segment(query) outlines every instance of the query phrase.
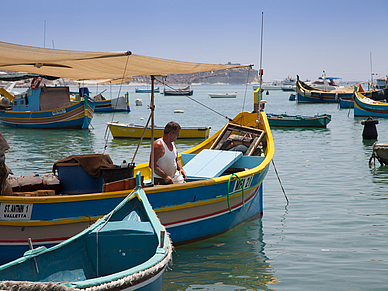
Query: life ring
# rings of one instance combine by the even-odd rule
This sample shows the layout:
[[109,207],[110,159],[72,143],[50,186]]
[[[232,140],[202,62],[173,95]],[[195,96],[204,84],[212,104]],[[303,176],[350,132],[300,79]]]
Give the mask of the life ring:
[[41,77],[36,77],[35,79],[34,77],[31,83],[31,88],[33,89],[37,89],[39,86],[41,81]]

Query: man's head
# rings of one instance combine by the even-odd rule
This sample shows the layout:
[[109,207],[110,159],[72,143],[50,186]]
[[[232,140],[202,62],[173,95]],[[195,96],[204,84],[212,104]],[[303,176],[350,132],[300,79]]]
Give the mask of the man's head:
[[179,136],[181,127],[180,126],[179,124],[173,121],[171,121],[165,126],[164,131],[164,136],[163,138],[167,141],[173,142],[176,141]]
[[168,123],[167,123],[164,129],[164,134],[167,134],[171,132],[171,133],[175,133],[182,128],[180,126],[177,122],[172,121]]

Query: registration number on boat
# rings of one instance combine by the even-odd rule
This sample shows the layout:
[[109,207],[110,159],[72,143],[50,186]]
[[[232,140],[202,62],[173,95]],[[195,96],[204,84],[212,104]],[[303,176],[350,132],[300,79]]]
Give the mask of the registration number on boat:
[[9,220],[30,220],[31,218],[32,208],[33,204],[25,204],[5,203],[1,203],[0,208],[0,219]]
[[66,112],[66,110],[65,109],[62,109],[54,111],[53,110],[52,115],[56,116],[55,115],[65,114]]
[[248,176],[250,177],[242,178],[241,177],[241,182],[237,179],[234,186],[233,192],[237,191],[241,191],[242,189],[241,184],[243,185],[244,189],[250,187],[250,186],[252,182],[253,176]]

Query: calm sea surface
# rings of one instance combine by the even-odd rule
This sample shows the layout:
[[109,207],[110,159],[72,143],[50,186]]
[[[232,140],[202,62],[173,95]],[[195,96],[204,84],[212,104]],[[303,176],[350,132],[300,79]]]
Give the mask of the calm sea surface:
[[[272,129],[275,145],[274,163],[289,201],[288,206],[272,163],[264,184],[264,218],[248,222],[222,235],[200,242],[176,248],[173,263],[165,274],[163,290],[388,290],[388,166],[369,166],[368,162],[372,152],[373,141],[362,141],[363,118],[353,118],[353,110],[339,110],[336,104],[299,104],[288,100],[290,93],[271,91],[269,95],[264,95],[267,112],[309,115],[324,113],[333,115],[327,129]],[[110,155],[115,164],[120,164],[124,160],[132,160],[138,141],[128,140],[113,140],[106,127],[106,122],[116,120],[122,123],[145,124],[149,114],[149,94],[136,94],[133,87],[121,87],[121,93],[130,92],[132,113],[96,113],[92,121],[93,129],[89,131],[71,130],[29,130],[0,127],[10,146],[9,152],[6,156],[6,163],[16,175],[38,173],[42,175],[50,172],[55,161],[73,154],[105,153]],[[193,86],[194,92],[192,98],[208,106],[212,111],[185,97],[166,96],[156,93],[156,124],[162,126],[173,119],[184,126],[212,126],[211,134],[226,124],[225,116],[232,118],[242,110],[252,111],[253,95],[252,86],[212,85]],[[388,119],[379,119],[378,129],[378,142],[388,142]],[[150,145],[146,140],[141,146],[134,160],[137,164],[148,161]],[[237,99],[210,99],[207,93],[238,92]],[[191,141],[177,140],[178,150],[183,151],[200,142],[200,140]],[[103,95],[108,98],[117,97],[119,86],[107,90]],[[142,98],[143,106],[134,106],[137,98]],[[92,94],[102,90],[106,87],[92,88]],[[185,113],[173,113],[178,109]]]

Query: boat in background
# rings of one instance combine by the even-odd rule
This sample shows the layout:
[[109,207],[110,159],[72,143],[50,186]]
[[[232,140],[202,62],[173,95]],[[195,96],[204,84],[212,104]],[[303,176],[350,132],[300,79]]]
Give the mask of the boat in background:
[[321,90],[310,86],[300,80],[298,75],[297,78],[296,90],[297,98],[297,103],[338,103],[340,99],[347,100],[353,100],[355,91],[363,92],[365,95],[369,96],[373,95],[371,91],[365,92],[360,84],[352,85],[338,89],[327,91]]
[[137,186],[128,196],[109,213],[85,230],[51,248],[41,247],[29,250],[22,257],[4,265],[0,266],[0,289],[27,290],[58,290],[65,287],[80,289],[101,290],[162,290],[163,274],[172,257],[172,244],[166,231],[153,210],[141,185],[140,173],[136,176]]
[[129,94],[128,92],[123,96],[118,97],[111,99],[105,99],[101,94],[101,93],[93,97],[93,101],[95,102],[95,112],[130,112],[129,99]]
[[345,109],[354,108],[354,100],[345,100],[341,98],[340,99],[339,105],[340,109]]
[[[142,138],[149,139],[151,138],[151,129],[149,126],[145,131],[144,126],[140,125],[136,125],[132,123],[123,124],[113,121],[107,123],[113,138],[127,138],[138,139]],[[205,127],[181,127],[179,138],[182,139],[205,139],[209,137],[211,126]],[[158,138],[163,137],[164,127],[159,127],[155,126],[154,129],[154,137]],[[174,112],[175,113],[184,113],[182,112]]]
[[380,163],[381,166],[388,165],[388,144],[386,143],[379,143],[375,142],[372,147],[373,151],[372,150],[372,155],[369,160],[369,164],[371,165],[372,163],[372,159],[374,159],[374,163],[372,164],[375,164],[375,159],[377,159]]
[[233,93],[208,93],[208,96],[212,98],[236,98],[237,96],[237,92]]
[[277,114],[267,113],[267,118],[270,126],[273,127],[315,127],[326,128],[328,123],[331,121],[331,115],[325,114],[316,115],[312,116],[292,115],[282,114]]
[[[140,88],[136,87],[135,89],[135,93],[151,93],[151,88],[147,89],[149,88]],[[154,93],[158,93],[160,92],[160,88],[159,87],[155,87],[157,88],[154,88]]]
[[340,86],[336,81],[336,80],[340,80],[342,78],[334,77],[327,77],[325,71],[323,71],[323,75],[316,80],[312,82],[305,82],[308,86],[325,91],[331,91],[337,89],[343,88],[343,86]]
[[186,86],[171,90],[168,90],[164,89],[164,92],[163,92],[165,96],[177,96],[184,95],[189,96],[193,95],[193,90],[191,90],[189,85],[187,86]]
[[355,93],[354,106],[354,116],[357,117],[365,116],[366,117],[388,117],[388,103],[375,100],[367,97],[363,94],[358,92]]
[[[94,102],[95,106],[94,111],[97,112],[130,112],[129,99],[129,95],[128,91],[124,96],[122,96],[110,99],[106,99],[102,94],[105,90],[104,91],[91,98]],[[86,87],[79,88],[79,92],[75,94],[71,94],[71,98],[72,102],[77,101],[83,100],[86,96],[90,97],[89,89]]]
[[[271,91],[272,90],[278,90],[289,91],[293,91],[296,83],[296,80],[289,76],[288,77],[282,80],[275,80],[271,82],[264,82],[262,85],[263,90]],[[254,92],[260,86],[258,85],[254,85],[253,88]]]
[[0,109],[0,121],[3,125],[11,127],[30,128],[62,129],[66,128],[83,129],[88,129],[92,119],[95,107],[94,102],[88,98],[75,102],[70,101],[69,87],[59,87],[39,86],[42,79],[41,77],[35,77],[31,83],[31,87],[25,92],[15,96],[9,93],[2,92],[4,95],[1,100]]
[[388,88],[388,76],[382,76],[384,77],[380,77],[376,79],[376,84],[374,85],[376,89],[384,89]]

